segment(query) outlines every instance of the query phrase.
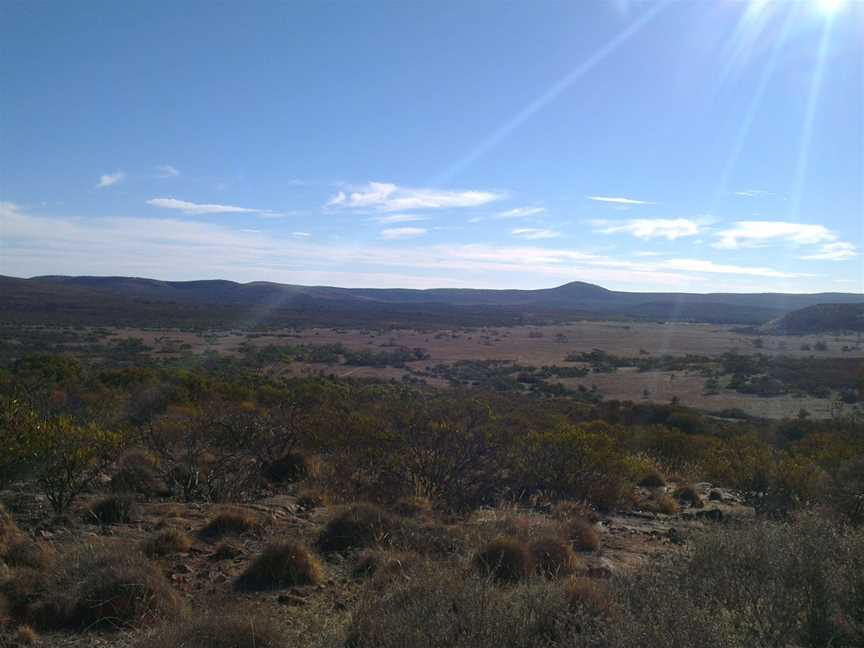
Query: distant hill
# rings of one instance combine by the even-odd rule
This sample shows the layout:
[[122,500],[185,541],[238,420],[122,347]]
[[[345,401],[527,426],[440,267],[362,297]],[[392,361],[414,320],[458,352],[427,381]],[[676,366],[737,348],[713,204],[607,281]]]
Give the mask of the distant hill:
[[357,289],[256,282],[243,284],[224,280],[207,280],[175,282],[133,277],[47,276],[26,279],[0,277],[0,321],[167,326],[244,326],[254,324],[290,326],[321,325],[346,326],[419,326],[512,324],[569,319],[580,317],[646,319],[759,325],[779,318],[792,311],[821,304],[864,304],[864,295],[849,293],[792,294],[773,293],[751,294],[638,293],[613,291],[587,282],[572,282],[552,289],[524,290],[454,289]]
[[759,329],[767,333],[798,334],[808,334],[845,331],[864,332],[864,304],[836,303],[815,305],[792,311],[764,325]]

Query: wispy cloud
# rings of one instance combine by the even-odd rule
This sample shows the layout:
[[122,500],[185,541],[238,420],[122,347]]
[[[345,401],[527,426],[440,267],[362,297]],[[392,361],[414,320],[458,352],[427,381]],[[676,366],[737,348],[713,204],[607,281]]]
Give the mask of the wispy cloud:
[[101,175],[98,183],[96,186],[97,189],[106,188],[117,184],[123,181],[127,175],[122,171],[117,171],[113,173]]
[[760,276],[776,278],[791,278],[812,277],[816,275],[802,273],[792,273],[779,271],[764,267],[741,266],[726,264],[718,264],[708,260],[690,259],[671,259],[661,263],[662,266],[671,269],[692,272]]
[[341,190],[327,202],[325,206],[334,208],[370,209],[384,211],[397,211],[423,209],[463,208],[480,206],[505,198],[505,193],[473,190],[451,191],[426,188],[404,188],[391,183],[372,182],[347,193]]
[[733,194],[740,197],[751,197],[768,196],[777,195],[772,192],[764,190],[754,189],[749,189],[747,190],[737,191]]
[[837,242],[822,245],[818,252],[812,253],[798,257],[803,260],[817,260],[842,261],[852,259],[858,255],[857,249],[854,244],[846,242]]
[[428,231],[424,228],[414,227],[402,227],[400,228],[386,228],[381,231],[381,238],[388,240],[393,240],[413,238],[425,235]]
[[518,237],[531,240],[546,239],[556,238],[562,235],[560,232],[552,229],[532,228],[516,228],[510,231],[512,235]]
[[801,245],[807,245],[834,242],[838,237],[824,226],[817,224],[803,224],[778,221],[738,221],[730,228],[717,232],[718,241],[713,246],[722,249],[736,249],[744,247],[758,247],[774,243],[783,242]]
[[264,210],[217,204],[197,203],[170,198],[155,198],[146,201],[148,205],[164,209],[178,210],[188,214],[193,214],[198,215],[205,214],[228,213],[255,213],[264,212]]
[[678,219],[633,219],[620,224],[611,224],[607,220],[594,221],[595,231],[605,234],[613,234],[626,233],[641,239],[663,238],[671,240],[699,234],[701,230],[699,224],[692,220],[680,218]]
[[593,201],[608,203],[623,205],[645,205],[656,204],[648,201],[639,200],[623,197],[592,196],[588,196],[589,199]]
[[302,238],[310,237],[312,235],[308,232],[302,231],[294,231],[290,234],[295,237]]
[[425,221],[429,218],[416,215],[408,214],[393,214],[391,215],[374,217],[373,220],[379,223],[384,224]]
[[156,167],[159,177],[164,178],[168,178],[177,177],[181,174],[176,168],[170,165],[160,165]]
[[499,219],[516,219],[529,217],[544,213],[546,209],[542,207],[522,207],[500,212],[494,214],[494,218]]

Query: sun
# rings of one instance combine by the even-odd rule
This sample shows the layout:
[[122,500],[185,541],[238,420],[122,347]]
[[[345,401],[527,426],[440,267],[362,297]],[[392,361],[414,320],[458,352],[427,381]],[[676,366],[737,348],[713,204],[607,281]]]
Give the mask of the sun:
[[846,2],[846,0],[813,0],[815,7],[819,13],[828,16],[832,16],[842,9]]

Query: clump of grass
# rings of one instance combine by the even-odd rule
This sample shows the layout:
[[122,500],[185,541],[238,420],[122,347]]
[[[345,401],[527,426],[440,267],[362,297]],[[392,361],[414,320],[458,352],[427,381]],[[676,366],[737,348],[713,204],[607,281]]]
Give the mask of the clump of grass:
[[369,504],[357,504],[342,512],[330,520],[321,533],[317,543],[320,550],[324,552],[336,552],[356,548],[363,548],[387,542],[399,525],[396,519],[390,514],[379,507]]
[[648,473],[639,480],[638,485],[647,488],[658,488],[666,486],[666,479],[656,470]]
[[199,532],[200,537],[208,540],[222,537],[229,534],[233,534],[237,535],[249,532],[257,527],[258,523],[257,517],[251,513],[240,509],[227,509],[219,513],[213,518]]
[[556,537],[546,537],[534,541],[528,546],[537,573],[548,578],[554,578],[572,573],[576,568],[578,560],[569,544]]
[[594,579],[583,577],[572,577],[565,582],[563,588],[564,595],[571,609],[587,611],[593,617],[606,615],[609,611],[611,604],[608,588],[605,584]]
[[242,550],[234,545],[229,543],[221,543],[210,556],[210,560],[218,561],[229,560],[236,558],[242,554]]
[[517,582],[530,576],[534,566],[532,556],[525,544],[513,538],[501,537],[487,544],[478,551],[474,557],[473,562],[474,568],[482,574],[501,582]]
[[653,513],[660,513],[670,515],[677,513],[679,509],[678,503],[673,497],[664,494],[652,499],[646,500],[640,503],[639,506],[642,510]]
[[306,456],[297,452],[291,452],[278,459],[268,463],[263,468],[263,475],[269,481],[275,483],[285,483],[297,481],[309,475],[310,467]]
[[601,543],[599,534],[594,524],[582,518],[574,518],[567,523],[565,531],[567,537],[574,550],[590,552],[598,550]]
[[409,566],[416,562],[419,558],[416,553],[407,552],[372,550],[366,550],[359,555],[352,570],[352,576],[356,578],[373,578],[386,580],[404,574]]
[[243,591],[255,591],[295,586],[315,585],[321,582],[323,572],[319,560],[306,547],[298,543],[288,542],[268,546],[251,564],[235,583],[236,589]]
[[259,616],[242,615],[238,613],[213,612],[204,616],[192,620],[169,624],[141,644],[139,648],[282,648],[288,644],[282,632],[270,621]]
[[15,630],[14,637],[14,641],[13,645],[18,646],[32,646],[40,644],[40,638],[37,632],[30,625],[21,625]]
[[391,509],[398,515],[405,517],[416,517],[432,510],[432,503],[428,498],[420,497],[404,497],[397,500]]
[[110,496],[101,500],[88,509],[86,518],[99,524],[106,525],[125,523],[129,523],[136,512],[137,505],[133,497],[127,494],[119,494]]
[[695,488],[689,485],[683,485],[675,490],[673,494],[674,497],[681,502],[685,502],[694,508],[704,508],[704,503],[700,495]]
[[552,512],[554,518],[561,520],[565,520],[573,518],[580,518],[596,524],[601,518],[600,516],[592,507],[585,503],[568,500],[564,500],[556,504]]
[[11,515],[1,503],[0,506],[0,559],[4,558],[6,553],[11,546],[19,542],[23,539],[24,535],[20,530]]
[[180,529],[172,528],[167,528],[158,532],[146,540],[142,544],[142,550],[144,554],[152,557],[180,553],[185,553],[192,547],[192,539]]
[[40,571],[46,570],[51,564],[54,558],[55,553],[51,547],[43,543],[28,539],[22,539],[10,545],[3,556],[4,562],[11,567],[24,567]]

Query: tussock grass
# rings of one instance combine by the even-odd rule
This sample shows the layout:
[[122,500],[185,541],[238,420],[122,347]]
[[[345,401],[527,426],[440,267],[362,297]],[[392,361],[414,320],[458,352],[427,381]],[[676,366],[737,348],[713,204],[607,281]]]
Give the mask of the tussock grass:
[[303,545],[291,542],[269,545],[249,566],[235,583],[235,588],[241,591],[256,591],[296,586],[316,585],[322,581],[323,571],[318,558]]

